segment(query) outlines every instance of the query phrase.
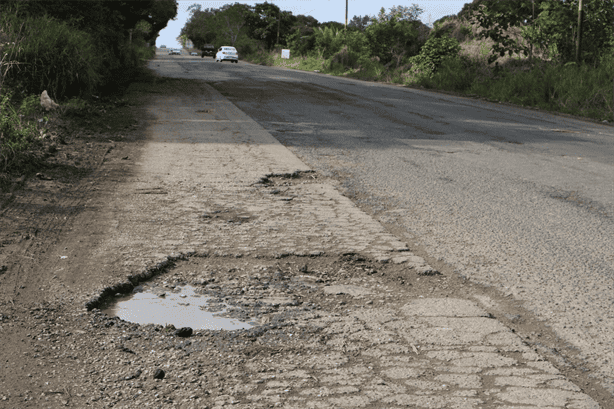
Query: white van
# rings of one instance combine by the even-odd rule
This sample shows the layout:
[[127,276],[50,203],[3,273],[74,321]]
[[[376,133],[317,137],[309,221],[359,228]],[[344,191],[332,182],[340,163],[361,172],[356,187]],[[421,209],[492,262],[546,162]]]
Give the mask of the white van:
[[225,60],[230,61],[236,63],[238,63],[238,55],[237,51],[234,47],[228,46],[223,46],[221,47],[220,47],[216,55],[215,59],[216,63],[217,61],[222,62]]

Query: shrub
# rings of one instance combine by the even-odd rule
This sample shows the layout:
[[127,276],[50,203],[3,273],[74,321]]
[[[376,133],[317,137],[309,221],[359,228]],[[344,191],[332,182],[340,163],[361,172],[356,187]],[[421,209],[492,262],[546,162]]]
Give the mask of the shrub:
[[23,152],[29,149],[36,140],[39,133],[37,123],[27,119],[41,108],[37,104],[37,97],[35,96],[24,98],[19,111],[15,110],[11,103],[12,92],[4,92],[0,99],[0,170],[7,170],[15,159]]
[[428,39],[418,55],[410,58],[410,61],[417,66],[429,68],[433,71],[437,70],[437,69],[445,58],[458,55],[461,48],[457,40],[449,37],[432,37]]
[[366,28],[365,33],[368,40],[370,51],[370,55],[379,57],[383,65],[387,64],[392,61],[396,61],[398,66],[401,59],[405,56],[411,54],[413,47],[419,38],[420,34],[414,22],[402,21],[394,19],[379,23],[373,23]]
[[356,68],[366,57],[357,52],[350,50],[348,46],[344,46],[340,51],[334,54],[331,58],[331,63],[341,64],[341,65],[353,68]]
[[475,70],[470,69],[471,62],[467,56],[449,56],[444,58],[441,62],[439,69],[430,76],[422,79],[421,84],[430,88],[436,88],[453,91],[462,92],[466,91],[470,89],[475,79],[476,74]]

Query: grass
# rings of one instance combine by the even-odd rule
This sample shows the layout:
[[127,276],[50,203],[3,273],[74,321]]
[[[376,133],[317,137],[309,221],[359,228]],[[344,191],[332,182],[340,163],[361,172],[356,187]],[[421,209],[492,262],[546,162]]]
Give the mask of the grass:
[[500,101],[588,118],[601,121],[614,121],[614,91],[613,87],[614,59],[611,52],[607,54],[595,65],[582,64],[578,66],[574,63],[563,64],[550,59],[547,51],[536,50],[532,60],[523,56],[506,56],[498,59],[492,64],[488,64],[492,41],[475,41],[475,30],[460,27],[450,30],[461,42],[461,51],[458,56],[445,60],[435,72],[410,64],[406,58],[398,67],[391,64],[384,66],[376,58],[368,59],[364,58],[352,66],[343,66],[335,56],[325,60],[320,52],[300,57],[293,55],[288,59],[281,59],[281,50],[261,51],[243,57],[247,61],[263,65],[276,66],[308,71],[317,71],[336,76],[343,76],[369,81],[376,81],[457,93],[463,95],[478,96],[489,100]]
[[[30,172],[36,165],[45,141],[49,136],[48,122],[70,117],[89,116],[97,111],[92,108],[97,100],[113,93],[113,87],[106,86],[103,81],[105,70],[102,61],[107,55],[98,51],[91,36],[64,23],[45,16],[18,18],[15,9],[12,13],[6,10],[0,17],[0,179],[10,173],[22,174]],[[105,78],[107,83],[112,82],[121,94],[136,76],[140,75],[145,63],[155,55],[155,48],[146,46],[144,40],[136,37],[131,46],[126,46],[121,50],[123,61],[118,72],[111,78]],[[46,89],[51,98],[60,104],[60,108],[46,113],[40,105],[40,93]]]

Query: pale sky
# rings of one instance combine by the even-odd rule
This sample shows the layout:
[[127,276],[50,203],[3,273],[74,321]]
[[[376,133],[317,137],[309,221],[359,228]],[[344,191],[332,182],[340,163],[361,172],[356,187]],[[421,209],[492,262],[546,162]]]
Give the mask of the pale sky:
[[[364,0],[348,0],[348,22],[356,15],[360,16],[369,15],[377,15],[382,6],[388,11],[391,7],[399,5],[409,7],[416,3],[424,11],[419,18],[423,23],[428,24],[430,15],[430,22],[433,22],[444,16],[458,13],[466,2],[470,4],[471,0],[464,0],[417,1],[413,2],[394,0],[381,0],[377,2]],[[342,0],[273,0],[267,2],[276,4],[282,10],[291,11],[293,15],[311,15],[320,22],[336,21],[345,24],[345,8],[346,2]],[[193,4],[201,4],[202,9],[211,8],[218,8],[228,3],[232,4],[236,2],[253,5],[264,2],[266,0],[248,1],[189,1],[179,0],[177,19],[169,22],[166,28],[162,30],[156,42],[156,46],[165,45],[170,48],[179,48],[180,46],[176,39],[189,16],[188,7]]]

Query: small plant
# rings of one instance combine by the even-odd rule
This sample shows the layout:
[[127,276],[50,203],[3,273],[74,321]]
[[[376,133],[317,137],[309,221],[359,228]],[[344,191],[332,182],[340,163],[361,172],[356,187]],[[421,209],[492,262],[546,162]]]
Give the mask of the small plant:
[[0,99],[0,167],[3,171],[7,170],[22,153],[30,148],[36,142],[37,138],[40,134],[36,121],[29,121],[25,118],[26,114],[33,114],[35,111],[31,103],[31,98],[26,98],[22,104],[24,111],[24,115],[15,110],[11,102],[11,93],[6,91]]

